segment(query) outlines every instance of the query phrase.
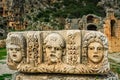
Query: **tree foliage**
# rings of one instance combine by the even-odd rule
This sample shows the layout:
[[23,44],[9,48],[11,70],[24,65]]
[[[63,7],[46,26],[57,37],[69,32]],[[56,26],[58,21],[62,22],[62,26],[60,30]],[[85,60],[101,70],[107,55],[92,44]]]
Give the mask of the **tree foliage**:
[[[30,23],[32,20],[32,23],[38,21],[45,22],[49,22],[53,24],[55,24],[54,22],[57,22],[53,20],[57,19],[55,18],[80,18],[84,15],[90,14],[94,14],[99,16],[103,16],[105,15],[103,9],[97,6],[97,3],[101,0],[58,0],[58,2],[56,2],[52,3],[47,1],[45,2],[46,1],[40,2],[43,0],[31,0],[32,4],[33,2],[32,7],[30,2],[26,2],[26,1],[30,1],[29,0],[25,0],[25,5],[24,9],[25,8],[24,10],[28,10],[24,12],[28,12],[30,13],[25,13],[23,17],[28,19],[29,21],[30,19]],[[50,21],[52,20],[54,21],[52,22]],[[63,25],[58,24],[61,26]],[[57,24],[56,26],[58,26]],[[27,8],[29,9],[26,9]]]

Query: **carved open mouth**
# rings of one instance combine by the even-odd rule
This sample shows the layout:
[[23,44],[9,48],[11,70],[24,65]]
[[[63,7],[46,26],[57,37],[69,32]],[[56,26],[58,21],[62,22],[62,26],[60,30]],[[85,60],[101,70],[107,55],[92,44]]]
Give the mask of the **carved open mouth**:
[[16,57],[16,55],[13,55],[13,57]]
[[98,58],[100,56],[96,55],[93,55],[93,57]]
[[50,57],[57,57],[53,54],[51,54]]

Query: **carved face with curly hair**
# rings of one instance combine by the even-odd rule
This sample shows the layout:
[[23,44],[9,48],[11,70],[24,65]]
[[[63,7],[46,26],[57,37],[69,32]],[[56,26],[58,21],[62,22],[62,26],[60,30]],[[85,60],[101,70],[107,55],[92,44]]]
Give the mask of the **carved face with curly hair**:
[[7,39],[7,47],[6,45],[10,59],[14,61],[15,62],[20,62],[22,60],[24,53],[24,37],[20,34],[9,34],[9,37]]
[[87,56],[88,60],[88,62],[96,63],[100,63],[102,61],[106,54],[105,53],[108,48],[107,38],[103,35],[105,34],[101,34],[103,33],[92,31],[94,32],[91,32],[85,35],[84,39],[82,40],[84,41],[83,45],[84,51]]

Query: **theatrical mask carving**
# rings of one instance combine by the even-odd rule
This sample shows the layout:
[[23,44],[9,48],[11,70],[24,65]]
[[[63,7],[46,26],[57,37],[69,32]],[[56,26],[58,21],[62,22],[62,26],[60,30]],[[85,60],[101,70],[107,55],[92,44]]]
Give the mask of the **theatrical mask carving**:
[[90,61],[94,63],[98,63],[102,60],[104,55],[104,50],[103,52],[104,48],[103,45],[101,43],[97,42],[93,42],[89,44],[88,49],[88,57],[89,63]]
[[61,61],[62,57],[63,53],[64,55],[65,42],[63,38],[60,34],[55,33],[51,33],[53,34],[50,34],[46,37],[44,41],[45,47],[45,51],[48,63],[58,63],[63,61]]
[[[16,64],[17,66],[23,59],[24,61],[23,57],[25,57],[25,39],[22,34],[16,34],[18,33],[14,34],[11,34],[11,32],[6,40],[7,46],[6,46],[8,53],[7,51],[8,55],[8,65],[16,66],[17,68]],[[17,69],[15,67],[12,68]]]
[[20,46],[16,45],[12,45],[8,47],[8,52],[10,56],[11,59],[15,62],[20,62],[22,59],[22,54]]
[[97,73],[101,72],[102,73],[109,71],[110,69],[107,57],[108,49],[108,43],[107,39],[103,33],[99,32],[91,32],[93,31],[89,32],[84,36],[83,41],[84,41],[83,44],[83,49],[84,53],[81,53],[85,56],[86,54],[86,59],[83,59],[83,64],[84,62],[87,63],[88,71],[92,71],[92,73],[96,72]]

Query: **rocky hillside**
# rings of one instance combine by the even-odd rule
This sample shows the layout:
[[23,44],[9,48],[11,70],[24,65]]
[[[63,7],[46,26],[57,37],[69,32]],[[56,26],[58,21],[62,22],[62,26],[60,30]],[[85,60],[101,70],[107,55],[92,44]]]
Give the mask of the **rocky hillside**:
[[115,14],[116,17],[120,17],[120,0],[102,0],[98,2],[97,6],[103,7],[105,12],[107,10],[105,9],[112,8],[113,8],[115,13]]
[[[59,26],[56,29],[61,29],[61,26],[63,26],[65,24],[61,22],[64,22],[64,21],[61,21],[63,18],[81,18],[83,15],[86,15],[86,14],[96,14],[96,15],[104,17],[105,16],[105,12],[107,8],[114,8],[115,12],[116,12],[116,16],[118,16],[119,17],[120,16],[119,14],[120,14],[120,11],[119,11],[120,8],[119,7],[120,7],[120,1],[119,0],[17,0],[17,1],[16,0],[11,0],[12,4],[10,5],[10,11],[12,11],[16,19],[17,20],[21,21],[21,24],[23,21],[27,21],[29,25],[30,26],[29,29],[30,29],[30,27],[33,27],[33,26],[30,26],[30,25],[32,25],[33,23],[35,24],[38,25],[39,22],[39,26],[44,23],[43,23],[40,22],[44,22],[45,24],[47,24],[47,25],[51,25],[51,26]],[[37,22],[37,23],[34,23],[34,22]],[[35,25],[34,26],[35,26]],[[36,28],[36,27],[35,27]]]

